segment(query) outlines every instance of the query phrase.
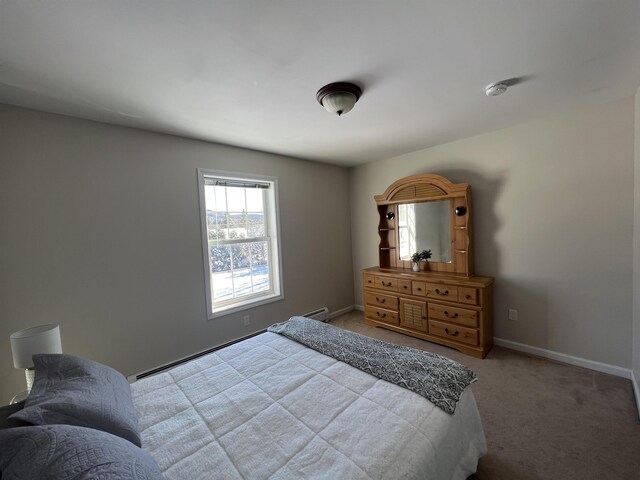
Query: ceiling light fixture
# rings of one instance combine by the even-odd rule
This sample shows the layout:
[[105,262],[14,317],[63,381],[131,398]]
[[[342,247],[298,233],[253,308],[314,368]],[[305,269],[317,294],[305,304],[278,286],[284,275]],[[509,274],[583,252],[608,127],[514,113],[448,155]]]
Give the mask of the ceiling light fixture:
[[318,102],[329,112],[340,116],[350,111],[361,96],[362,90],[355,84],[344,82],[335,82],[327,85],[318,90],[316,97]]
[[485,92],[487,96],[497,96],[502,94],[506,92],[508,87],[509,86],[505,83],[501,82],[496,82],[498,83],[493,83],[489,85],[485,88]]

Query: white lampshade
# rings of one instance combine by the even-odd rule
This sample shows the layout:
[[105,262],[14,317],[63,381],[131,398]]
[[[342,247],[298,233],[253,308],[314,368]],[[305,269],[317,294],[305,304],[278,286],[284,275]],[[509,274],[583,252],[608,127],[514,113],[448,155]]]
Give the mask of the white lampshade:
[[347,113],[352,110],[358,98],[353,93],[347,92],[336,92],[325,95],[322,100],[322,104],[326,110],[333,114],[336,114],[340,116]]
[[10,335],[10,339],[13,357],[14,366],[18,369],[29,369],[34,367],[32,355],[43,353],[62,353],[61,339],[59,325],[55,324],[49,324],[45,325],[41,325],[21,330]]

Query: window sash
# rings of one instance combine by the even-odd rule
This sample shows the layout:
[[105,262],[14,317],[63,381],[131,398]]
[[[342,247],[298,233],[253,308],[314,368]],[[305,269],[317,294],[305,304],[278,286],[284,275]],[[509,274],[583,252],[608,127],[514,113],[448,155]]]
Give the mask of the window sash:
[[264,236],[260,237],[251,237],[232,239],[217,239],[210,242],[210,245],[214,244],[217,245],[229,245],[243,243],[254,243],[267,240],[270,240],[271,236]]
[[[229,231],[234,228],[228,220],[232,214],[250,214],[259,212],[249,212],[246,208],[248,203],[246,193],[244,195],[244,205],[245,209],[241,211],[229,209],[229,198],[227,188],[241,188],[237,186],[229,186],[226,185],[224,203],[227,208],[223,209],[215,210],[215,217],[216,221],[214,225],[218,228]],[[269,215],[268,200],[266,196],[266,191],[263,191],[261,197],[263,221],[261,223],[263,227],[265,235],[263,237],[271,237],[270,228],[270,220]],[[222,186],[216,178],[211,177],[205,177],[205,191],[207,186]],[[248,187],[242,187],[244,191],[248,188],[256,188],[255,185],[267,185],[267,188],[261,187],[256,187],[266,190],[270,184],[247,183]],[[222,223],[218,223],[218,214],[227,214],[227,221]],[[247,235],[246,239],[254,238],[261,238],[261,237],[249,236],[248,222],[245,221],[244,228]],[[227,239],[218,237],[215,241],[223,244],[236,239]],[[218,183],[206,183],[207,178],[211,180]],[[207,221],[207,240],[208,236],[209,223]],[[205,212],[206,210],[206,200],[205,198]],[[234,180],[235,183],[241,183],[235,180]]]
[[[210,286],[212,303],[213,307],[222,307],[233,304],[240,303],[253,298],[263,297],[267,295],[273,295],[275,291],[275,286],[273,280],[273,271],[271,257],[271,238],[264,238],[264,240],[248,242],[233,242],[236,243],[258,243],[267,240],[267,246],[268,257],[267,264],[267,276],[269,287],[268,289],[237,296],[235,295],[236,289],[234,278],[234,272],[245,270],[249,269],[252,273],[254,266],[235,268],[232,261],[231,269],[227,271],[231,274],[232,289],[232,297],[227,299],[215,301],[215,295],[214,282],[212,281]],[[252,291],[254,286],[254,277],[251,273],[251,285]],[[211,276],[216,275],[212,271]]]

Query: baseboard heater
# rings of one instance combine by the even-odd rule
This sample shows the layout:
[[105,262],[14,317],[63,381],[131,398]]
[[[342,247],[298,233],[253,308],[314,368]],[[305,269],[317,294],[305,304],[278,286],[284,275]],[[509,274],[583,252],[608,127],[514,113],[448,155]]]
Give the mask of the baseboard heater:
[[329,316],[329,312],[328,307],[323,307],[321,308],[307,313],[303,315],[305,317],[320,321],[325,322],[328,320]]
[[132,383],[143,378],[157,374],[174,367],[224,348],[248,339],[250,338],[266,332],[268,330],[264,329],[259,331],[232,341],[220,345],[174,361],[153,369],[140,373],[131,375],[127,377],[128,383]]
[[[266,332],[266,328],[257,332],[209,349],[197,353],[167,364],[161,366],[144,372],[128,376],[127,378],[130,383],[132,383],[138,380],[164,371],[199,357],[203,356],[239,342],[260,334]],[[328,307],[324,307],[307,313],[302,316],[306,317],[324,322],[328,320],[329,312]]]

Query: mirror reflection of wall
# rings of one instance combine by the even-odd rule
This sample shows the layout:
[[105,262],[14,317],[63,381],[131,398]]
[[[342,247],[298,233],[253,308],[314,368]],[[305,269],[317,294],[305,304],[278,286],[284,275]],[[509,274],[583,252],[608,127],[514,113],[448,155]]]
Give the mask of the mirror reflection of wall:
[[398,224],[399,254],[401,260],[410,261],[412,253],[430,249],[432,253],[431,262],[451,262],[450,210],[451,206],[449,200],[398,205]]

